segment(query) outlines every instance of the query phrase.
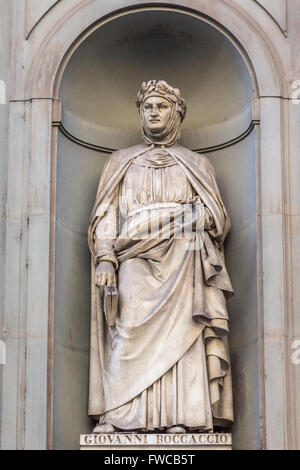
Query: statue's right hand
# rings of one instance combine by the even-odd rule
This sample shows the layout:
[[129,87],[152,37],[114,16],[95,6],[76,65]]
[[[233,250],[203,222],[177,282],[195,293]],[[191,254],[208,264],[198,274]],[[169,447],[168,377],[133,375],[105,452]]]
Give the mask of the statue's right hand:
[[95,283],[98,287],[102,287],[106,285],[109,286],[116,286],[116,276],[114,266],[112,262],[108,261],[100,261],[96,269],[95,276]]

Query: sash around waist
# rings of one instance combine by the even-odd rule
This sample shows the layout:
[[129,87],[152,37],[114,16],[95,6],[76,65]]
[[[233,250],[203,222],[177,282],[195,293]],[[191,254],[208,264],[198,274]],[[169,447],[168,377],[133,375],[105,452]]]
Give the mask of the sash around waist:
[[163,202],[153,203],[145,206],[141,206],[135,209],[129,210],[126,218],[129,218],[141,212],[146,211],[165,209],[182,209],[183,206],[188,205],[196,205],[194,204],[204,205],[200,202],[196,201],[193,201],[189,202],[182,203],[170,202]]

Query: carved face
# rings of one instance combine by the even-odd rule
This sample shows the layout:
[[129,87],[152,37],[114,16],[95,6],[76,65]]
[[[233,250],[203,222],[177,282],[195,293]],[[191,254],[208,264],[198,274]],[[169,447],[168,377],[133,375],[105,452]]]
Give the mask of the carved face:
[[162,132],[165,128],[168,122],[171,113],[172,107],[171,103],[167,100],[161,97],[157,97],[153,96],[146,99],[143,104],[144,116],[145,121],[148,128],[151,132],[158,133]]

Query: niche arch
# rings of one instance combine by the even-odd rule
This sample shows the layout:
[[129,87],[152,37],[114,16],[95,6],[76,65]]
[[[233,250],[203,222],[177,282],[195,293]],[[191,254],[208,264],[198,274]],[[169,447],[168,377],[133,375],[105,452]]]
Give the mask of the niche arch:
[[[56,208],[56,269],[55,280],[53,423],[54,448],[70,446],[68,426],[78,431],[73,434],[74,446],[78,432],[90,432],[91,424],[86,416],[87,402],[90,297],[89,254],[86,242],[86,230],[101,171],[111,150],[127,147],[140,141],[139,119],[134,103],[137,90],[142,80],[162,78],[180,88],[186,97],[189,111],[183,127],[182,144],[201,152],[206,150],[216,170],[223,196],[232,215],[232,232],[227,244],[227,261],[237,292],[236,300],[231,303],[231,347],[236,409],[236,427],[238,434],[244,426],[244,439],[240,438],[235,446],[259,446],[257,439],[259,408],[259,385],[257,299],[255,151],[255,124],[252,113],[252,101],[255,91],[246,63],[231,42],[210,24],[192,15],[175,10],[150,10],[127,12],[105,23],[86,38],[75,51],[64,69],[59,94],[62,105],[62,121],[59,127]],[[70,394],[74,397],[66,403],[65,397]],[[245,403],[238,402],[242,392]],[[76,405],[81,397],[80,407]]]

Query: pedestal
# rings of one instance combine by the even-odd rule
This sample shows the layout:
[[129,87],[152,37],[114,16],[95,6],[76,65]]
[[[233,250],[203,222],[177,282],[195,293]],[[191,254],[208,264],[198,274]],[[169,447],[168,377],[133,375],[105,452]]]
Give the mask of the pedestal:
[[216,433],[204,434],[200,433],[174,434],[159,434],[117,433],[111,434],[84,434],[80,436],[80,449],[83,450],[168,450],[232,450],[232,441],[231,434],[227,433]]

